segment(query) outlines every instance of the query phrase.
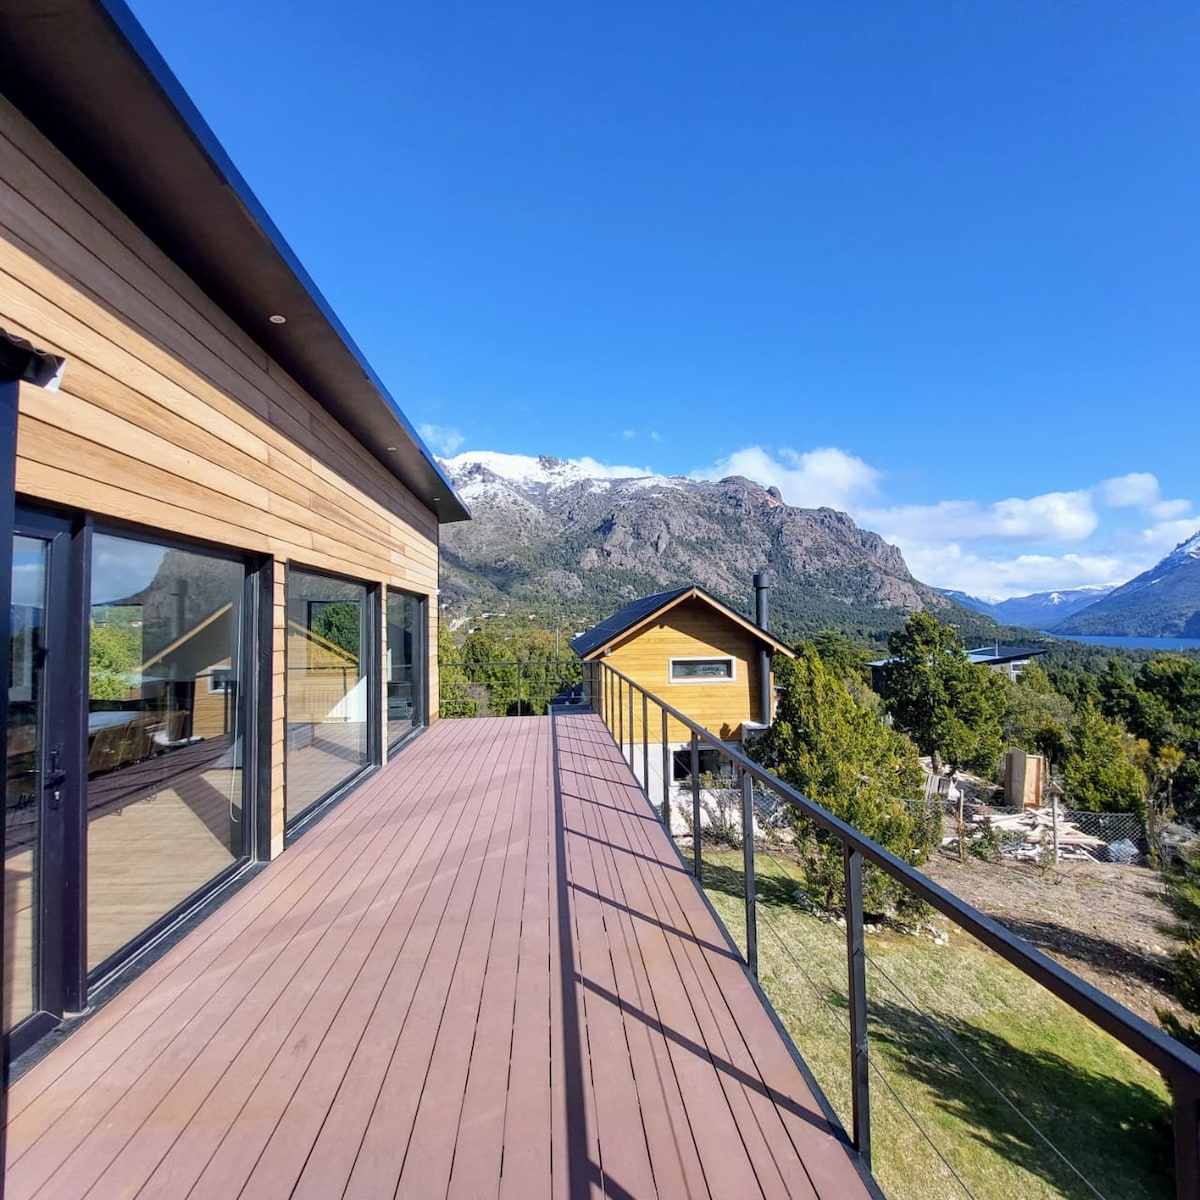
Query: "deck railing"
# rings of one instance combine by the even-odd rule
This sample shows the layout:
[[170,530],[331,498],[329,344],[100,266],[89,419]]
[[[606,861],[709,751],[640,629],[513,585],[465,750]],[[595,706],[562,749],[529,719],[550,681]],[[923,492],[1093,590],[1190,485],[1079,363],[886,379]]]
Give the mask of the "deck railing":
[[[690,792],[691,869],[699,882],[705,883],[701,760],[715,752],[731,776],[723,790],[740,798],[740,814],[730,826],[753,834],[729,839],[741,843],[741,903],[744,907],[744,935],[732,930],[749,972],[759,978],[759,888],[768,886],[778,895],[780,878],[773,863],[768,876],[756,870],[756,831],[784,812],[787,825],[817,831],[827,844],[840,843],[843,890],[840,900],[845,926],[844,976],[835,990],[845,998],[845,1011],[837,1015],[848,1036],[843,1061],[849,1070],[835,1090],[848,1093],[847,1137],[870,1166],[872,1159],[871,1085],[873,1075],[903,1107],[904,1102],[878,1070],[869,1050],[868,1023],[885,1019],[871,1005],[867,984],[869,963],[874,979],[886,979],[907,1002],[911,997],[873,960],[867,944],[863,886],[865,863],[972,936],[1021,973],[1153,1067],[1166,1082],[1173,1111],[1173,1194],[1180,1200],[1200,1200],[1200,1056],[1115,1001],[815,803],[606,663],[585,664],[584,693],[594,711],[599,713],[669,833],[679,792],[672,778],[676,752],[680,754]],[[1059,1147],[1070,1140],[1046,1111],[1023,1112],[988,1076],[993,1063],[967,1063],[994,1091],[1000,1110],[1018,1126],[1024,1158],[1043,1156],[1052,1165],[1035,1168],[1054,1194],[1118,1197],[1135,1193],[1124,1184],[1088,1178]],[[955,1195],[976,1195],[960,1171],[921,1129]],[[1147,1191],[1139,1186],[1138,1195],[1172,1194],[1170,1171],[1164,1163]],[[1051,1061],[1066,1079],[1073,1065],[1055,1049],[1021,1061]],[[1116,1155],[1133,1117],[1107,1132]],[[726,859],[710,869],[728,884],[737,874]],[[782,948],[803,975],[805,953],[785,944]],[[936,1031],[961,1055],[960,1037],[943,1028]],[[1014,1134],[991,1132],[991,1140],[1010,1147]],[[935,1195],[935,1188],[918,1183],[913,1195]],[[797,1008],[793,998],[783,1005],[766,989],[778,1009]],[[910,1028],[929,1016],[914,1012]],[[683,740],[683,752],[671,750]]]
[[578,658],[544,660],[500,660],[449,662],[440,666],[440,682],[443,716],[497,716],[544,715],[548,704],[557,697],[568,698],[573,689],[578,690],[583,678],[583,664]]

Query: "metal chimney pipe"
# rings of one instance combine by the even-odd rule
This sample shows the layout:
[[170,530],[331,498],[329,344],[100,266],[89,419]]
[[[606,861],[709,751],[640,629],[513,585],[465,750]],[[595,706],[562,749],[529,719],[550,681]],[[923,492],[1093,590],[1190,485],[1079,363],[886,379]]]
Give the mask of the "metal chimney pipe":
[[[759,718],[762,725],[767,726],[771,723],[773,712],[773,701],[771,677],[771,650],[765,645],[761,645],[759,653]],[[756,623],[765,632],[769,632],[769,592],[775,581],[774,573],[768,568],[754,575]]]

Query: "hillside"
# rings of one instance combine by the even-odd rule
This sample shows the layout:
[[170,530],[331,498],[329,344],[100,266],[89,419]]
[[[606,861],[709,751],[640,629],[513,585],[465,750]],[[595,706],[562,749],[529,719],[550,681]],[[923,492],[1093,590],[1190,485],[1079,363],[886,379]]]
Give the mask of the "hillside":
[[1153,637],[1200,637],[1200,532],[1196,533],[1154,566],[1080,612],[1055,626],[1054,632],[1083,635]]
[[772,597],[773,627],[783,636],[795,636],[832,626],[874,635],[898,627],[908,612],[923,607],[962,624],[995,628],[914,579],[897,549],[833,509],[800,510],[784,503],[778,493],[738,476],[711,483],[679,477],[593,478],[577,466],[557,460],[470,452],[443,463],[475,519],[442,528],[442,600],[451,612],[525,608],[541,614],[563,614],[590,622],[635,597],[693,581],[744,613],[750,611],[752,575],[769,565],[778,578]]

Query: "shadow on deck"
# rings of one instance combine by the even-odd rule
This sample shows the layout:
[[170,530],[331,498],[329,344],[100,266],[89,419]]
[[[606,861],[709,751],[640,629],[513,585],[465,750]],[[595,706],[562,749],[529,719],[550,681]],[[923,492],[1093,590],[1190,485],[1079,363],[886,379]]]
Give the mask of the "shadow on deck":
[[216,1197],[551,1196],[855,1197],[871,1194],[597,716],[572,710],[555,717],[438,722],[14,1085],[10,1094],[6,1196]]

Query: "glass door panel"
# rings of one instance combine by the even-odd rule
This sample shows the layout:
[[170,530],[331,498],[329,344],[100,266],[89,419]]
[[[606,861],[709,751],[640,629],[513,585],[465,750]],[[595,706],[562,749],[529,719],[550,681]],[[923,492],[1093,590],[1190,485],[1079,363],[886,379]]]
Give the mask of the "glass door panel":
[[425,719],[422,709],[425,692],[423,646],[423,602],[419,598],[390,588],[387,593],[386,616],[387,657],[385,665],[387,690],[387,739],[389,746],[394,745]]
[[91,595],[87,681],[87,968],[92,972],[242,857],[248,846],[243,820],[242,729],[240,695],[245,567],[237,560],[99,532],[92,538]]
[[368,719],[373,688],[369,687],[366,634],[369,608],[367,588],[360,583],[291,568],[287,578],[287,669],[286,702],[287,725],[285,811],[289,823],[364,769],[370,762]]
[[41,835],[42,829],[42,764],[48,543],[38,538],[14,537],[9,663],[10,669],[5,818],[3,1027],[6,1032],[41,1008],[39,937]]

